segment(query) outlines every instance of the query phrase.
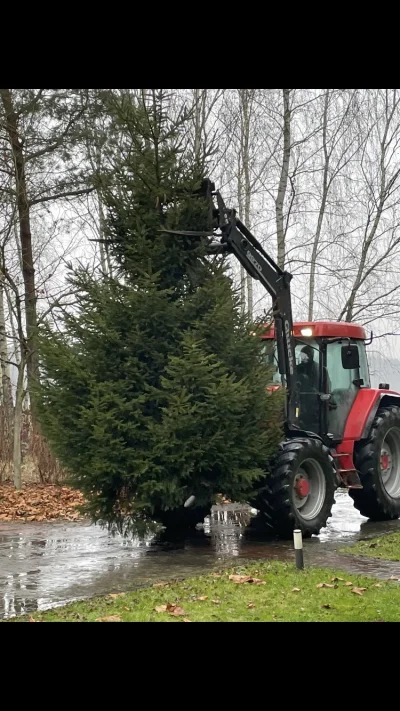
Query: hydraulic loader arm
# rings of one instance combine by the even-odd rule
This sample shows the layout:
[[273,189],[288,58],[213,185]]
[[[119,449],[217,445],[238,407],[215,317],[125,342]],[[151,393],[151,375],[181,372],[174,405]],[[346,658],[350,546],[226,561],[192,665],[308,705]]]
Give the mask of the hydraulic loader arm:
[[[299,433],[298,414],[299,395],[297,381],[290,285],[292,275],[280,269],[249,230],[236,216],[236,212],[226,207],[219,191],[215,191],[215,185],[208,179],[203,182],[198,194],[208,199],[211,223],[213,227],[212,233],[166,230],[171,233],[196,237],[220,237],[219,241],[212,240],[209,244],[209,254],[230,253],[234,255],[253,278],[261,282],[272,298],[278,358],[278,367],[286,388],[286,428],[289,433]],[[217,235],[214,231],[219,229],[221,234]]]
[[[207,181],[205,188],[213,205],[213,215],[214,223],[220,229],[222,236],[220,242],[211,242],[210,249],[213,253],[229,252],[237,258],[247,272],[255,279],[261,282],[272,298],[278,358],[279,371],[286,381],[287,395],[287,410],[286,414],[287,426],[289,430],[299,430],[297,413],[298,403],[298,392],[294,342],[290,282],[292,278],[291,274],[280,269],[258,241],[236,215],[235,211],[226,207],[220,193],[215,190],[213,183]],[[217,207],[212,199],[216,197]]]

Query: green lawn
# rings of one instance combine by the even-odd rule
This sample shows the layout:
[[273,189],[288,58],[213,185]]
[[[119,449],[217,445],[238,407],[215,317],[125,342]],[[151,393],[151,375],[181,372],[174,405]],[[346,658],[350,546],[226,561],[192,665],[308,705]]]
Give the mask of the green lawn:
[[277,621],[400,621],[400,586],[397,582],[381,581],[325,569],[310,568],[304,571],[297,571],[293,564],[274,562],[250,562],[232,569],[185,580],[181,582],[159,583],[150,588],[124,594],[112,594],[105,597],[72,604],[65,607],[14,619],[9,621],[78,622],[111,621],[120,622],[220,622]]
[[341,549],[341,552],[349,553],[394,561],[400,561],[400,532],[396,532],[365,541],[360,541],[352,546]]

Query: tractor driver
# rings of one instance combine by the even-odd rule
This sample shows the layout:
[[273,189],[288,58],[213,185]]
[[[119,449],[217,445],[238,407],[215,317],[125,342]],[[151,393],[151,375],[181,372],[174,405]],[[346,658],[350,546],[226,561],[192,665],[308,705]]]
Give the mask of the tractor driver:
[[300,356],[301,361],[297,368],[299,375],[304,376],[305,382],[304,384],[307,390],[313,392],[319,390],[319,368],[317,364],[314,360],[314,347],[307,345],[301,349]]
[[[309,345],[305,345],[300,352],[301,363],[297,366],[297,370],[300,376],[307,376],[303,379],[306,381],[301,384],[304,392],[319,392],[319,366],[314,360],[315,349]],[[326,372],[326,378],[327,392],[331,394],[331,382],[328,372]],[[330,410],[337,409],[337,404],[334,399],[331,398],[328,406]]]

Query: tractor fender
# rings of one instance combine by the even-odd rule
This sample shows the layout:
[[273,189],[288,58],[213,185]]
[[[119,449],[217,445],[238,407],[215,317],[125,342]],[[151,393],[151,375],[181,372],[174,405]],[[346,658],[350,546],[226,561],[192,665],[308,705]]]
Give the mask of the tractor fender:
[[396,405],[400,405],[400,394],[392,391],[368,388],[360,388],[354,401],[347,419],[343,435],[343,441],[350,441],[357,442],[368,437],[374,419],[379,408],[383,406]]
[[376,390],[376,397],[368,413],[360,439],[367,439],[377,412],[379,408],[392,405],[400,406],[400,394],[390,391],[382,391]]

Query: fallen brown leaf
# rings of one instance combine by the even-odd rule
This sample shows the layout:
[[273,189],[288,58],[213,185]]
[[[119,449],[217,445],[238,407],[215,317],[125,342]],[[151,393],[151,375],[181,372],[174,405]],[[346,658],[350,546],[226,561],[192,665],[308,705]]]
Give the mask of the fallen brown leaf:
[[211,600],[211,602],[217,605],[221,604],[220,603],[220,601],[218,600]]
[[400,578],[393,575],[392,576],[391,575],[389,579],[388,577],[388,580],[395,581],[400,581]]
[[178,606],[174,606],[173,605],[174,609],[168,611],[171,616],[185,616],[186,614],[186,613],[183,608],[182,608]]
[[197,599],[197,600],[202,601],[204,601],[208,599],[208,596],[199,596]]
[[36,622],[36,620],[32,617],[30,617],[29,620],[29,622]]
[[380,588],[383,586],[379,583],[378,583],[373,586],[379,588]]
[[237,575],[230,575],[229,578],[232,582],[239,584],[247,583],[252,584],[258,585],[262,585],[267,584],[265,583],[267,582],[257,578],[253,578],[252,576]]
[[344,579],[340,577],[334,577],[331,579],[331,583],[337,582],[339,581],[343,581]]
[[192,621],[186,618],[185,619],[184,617],[183,622],[190,622]]
[[220,574],[216,573],[212,573],[212,577],[217,578],[221,578],[224,577]]
[[353,583],[349,581],[348,580],[345,584],[345,586],[351,587],[352,585],[353,587]]
[[315,587],[320,588],[337,588],[337,585],[325,583],[324,582],[319,584]]
[[108,597],[114,599],[121,598],[119,597],[124,597],[126,594],[122,592],[123,593],[117,593],[109,594]]
[[249,610],[250,609],[254,609],[255,608],[255,604],[250,602],[248,605]]
[[229,580],[231,580],[231,581],[239,584],[246,583],[250,582],[252,580],[251,576],[239,575],[229,575]]
[[321,607],[325,609],[331,609],[331,605],[329,604],[323,604]]
[[363,592],[364,592],[368,589],[366,588],[360,588],[354,587],[351,591],[351,592],[360,596],[363,596]]
[[155,588],[168,586],[170,584],[167,582],[160,582],[153,584],[153,586],[151,587]]
[[100,618],[98,618],[94,621],[99,622],[121,622],[121,620],[120,616],[116,615],[110,615],[112,616],[107,616]]
[[300,592],[301,590],[300,588],[296,587],[295,586],[292,590],[292,592]]
[[162,605],[161,606],[157,606],[153,609],[158,613],[162,613],[167,611],[167,605]]

